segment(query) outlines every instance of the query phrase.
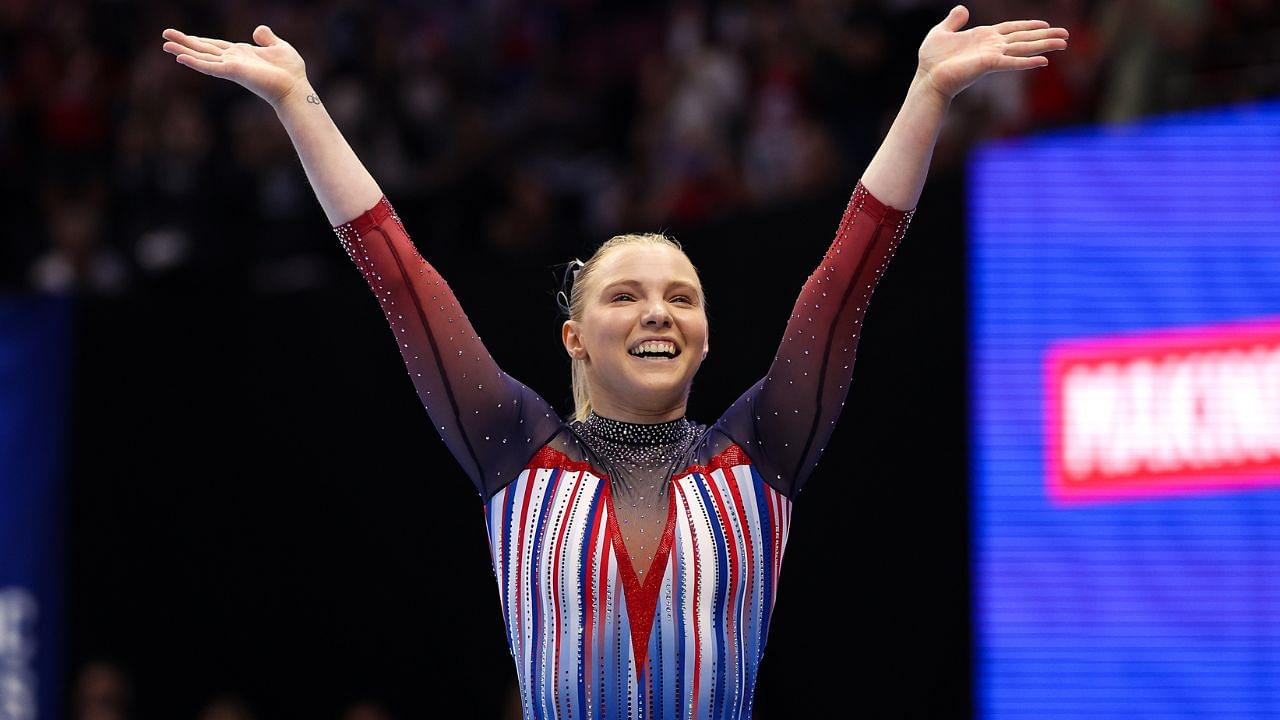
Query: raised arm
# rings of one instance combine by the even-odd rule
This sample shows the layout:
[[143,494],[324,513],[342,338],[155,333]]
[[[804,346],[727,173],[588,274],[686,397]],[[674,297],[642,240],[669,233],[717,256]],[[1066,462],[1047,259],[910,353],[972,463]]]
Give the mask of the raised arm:
[[386,197],[337,129],[306,77],[304,62],[296,50],[262,25],[252,34],[257,45],[191,36],[166,28],[164,50],[175,55],[178,62],[206,74],[235,81],[272,104],[293,142],[314,192],[343,246],[375,294],[390,325],[411,378],[435,427],[484,500],[515,477],[530,457],[558,428],[561,419],[541,397],[502,371],[485,348],[447,283],[418,252]]
[[919,51],[919,66],[901,109],[849,201],[833,241],[819,266],[807,279],[794,306],[777,353],[765,377],[743,394],[716,424],[745,449],[766,481],[791,499],[797,495],[812,472],[832,432],[848,393],[858,341],[870,297],[906,230],[923,187],[934,145],[950,100],[984,73],[1044,66],[1049,61],[1038,53],[1066,48],[1066,31],[1041,21],[1017,21],[959,31],[968,19],[968,10],[959,5],[927,35]]
[[177,62],[205,74],[236,82],[268,102],[275,110],[291,139],[313,190],[331,225],[345,223],[372,207],[384,194],[335,125],[307,77],[303,58],[292,45],[276,36],[268,26],[260,25],[253,32],[254,44],[188,35],[175,29],[165,29],[163,50],[174,55]]
[[448,284],[414,246],[389,201],[383,196],[374,206],[351,221],[334,228],[340,242],[373,291],[392,330],[411,379],[438,432],[485,501],[514,478],[532,456],[559,428],[560,418],[543,398],[501,370],[485,347]]
[[881,146],[863,173],[862,182],[872,194],[891,207],[905,209],[914,208],[920,197],[937,137],[951,100],[980,77],[989,73],[1040,68],[1048,65],[1049,59],[1039,54],[1067,48],[1068,31],[1041,20],[1018,20],[960,30],[969,20],[968,9],[959,4],[927,34],[918,52],[918,67],[905,101]]

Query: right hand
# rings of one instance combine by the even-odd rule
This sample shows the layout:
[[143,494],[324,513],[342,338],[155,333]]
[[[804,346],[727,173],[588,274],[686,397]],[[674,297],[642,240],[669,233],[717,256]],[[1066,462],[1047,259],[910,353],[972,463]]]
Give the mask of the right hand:
[[234,81],[261,97],[275,107],[294,91],[307,85],[304,60],[293,46],[278,37],[266,25],[259,25],[253,32],[253,39],[258,45],[191,36],[174,29],[165,29],[161,35],[168,41],[162,46],[165,51],[175,55],[178,62],[202,73]]

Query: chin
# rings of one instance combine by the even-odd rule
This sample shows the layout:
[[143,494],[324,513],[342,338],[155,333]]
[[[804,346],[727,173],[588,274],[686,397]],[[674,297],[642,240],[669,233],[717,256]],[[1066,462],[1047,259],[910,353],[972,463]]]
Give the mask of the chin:
[[699,368],[700,363],[688,365],[679,358],[671,366],[655,365],[648,367],[628,356],[621,370],[621,376],[626,378],[626,382],[633,387],[636,392],[658,396],[681,396],[688,391]]
[[673,370],[668,373],[658,373],[638,374],[634,376],[636,384],[647,392],[677,394],[683,393],[690,385],[693,378],[692,374]]

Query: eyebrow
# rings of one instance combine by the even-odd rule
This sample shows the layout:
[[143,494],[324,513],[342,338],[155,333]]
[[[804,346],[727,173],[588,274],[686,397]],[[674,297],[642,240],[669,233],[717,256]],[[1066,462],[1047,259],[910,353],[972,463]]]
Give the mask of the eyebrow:
[[[606,293],[614,288],[622,286],[633,287],[640,287],[641,283],[635,280],[628,279],[613,281],[604,287],[603,292]],[[684,280],[674,280],[668,283],[668,288],[681,287],[693,291],[694,295],[698,296],[698,289],[696,285]]]

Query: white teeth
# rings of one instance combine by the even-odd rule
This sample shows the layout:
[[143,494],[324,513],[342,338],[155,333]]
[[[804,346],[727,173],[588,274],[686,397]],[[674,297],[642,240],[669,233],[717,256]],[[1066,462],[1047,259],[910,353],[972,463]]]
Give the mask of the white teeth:
[[646,352],[651,352],[655,353],[662,352],[666,352],[675,355],[676,349],[674,343],[663,341],[647,341],[640,344],[628,352],[634,355]]

